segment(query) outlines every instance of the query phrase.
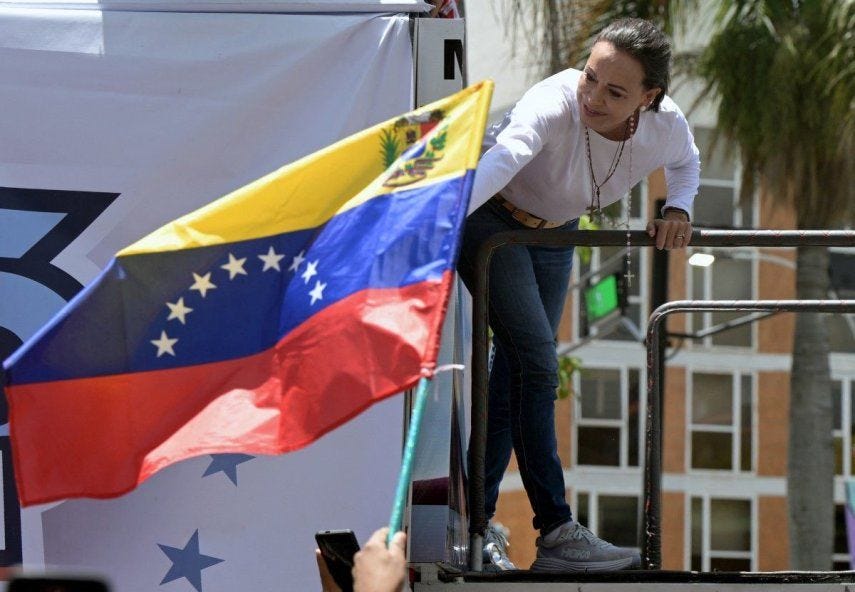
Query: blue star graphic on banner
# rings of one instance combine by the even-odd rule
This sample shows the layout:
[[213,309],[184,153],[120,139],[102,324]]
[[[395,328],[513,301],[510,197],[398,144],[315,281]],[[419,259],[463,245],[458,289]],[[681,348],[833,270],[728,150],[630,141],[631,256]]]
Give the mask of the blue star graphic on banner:
[[205,471],[202,477],[205,477],[222,471],[236,487],[237,485],[237,465],[246,462],[255,458],[255,456],[244,454],[218,454],[216,455],[211,455],[212,461]]
[[199,534],[197,529],[183,549],[160,544],[158,545],[171,561],[172,565],[160,584],[161,585],[183,577],[187,579],[198,592],[202,592],[201,575],[202,570],[224,561],[225,560],[201,554],[199,548]]

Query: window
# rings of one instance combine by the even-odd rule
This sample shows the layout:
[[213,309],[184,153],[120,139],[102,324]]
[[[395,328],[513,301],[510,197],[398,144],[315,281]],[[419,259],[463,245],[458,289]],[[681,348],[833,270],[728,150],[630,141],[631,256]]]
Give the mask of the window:
[[728,374],[695,372],[691,375],[691,401],[689,409],[690,468],[694,470],[717,470],[750,472],[753,467],[753,383],[751,375],[738,373]]
[[833,570],[844,571],[848,571],[851,569],[850,564],[850,557],[848,549],[848,543],[846,525],[845,508],[845,504],[835,504],[835,528],[833,553]]
[[690,558],[690,569],[694,571],[748,571],[753,570],[752,501],[744,499],[721,499],[704,497],[691,497],[689,526],[691,535]]
[[626,467],[639,465],[640,428],[639,423],[640,393],[640,371],[635,368],[583,368],[579,381],[578,396],[576,402],[575,424],[576,444],[573,448],[576,452],[576,465]]
[[853,407],[855,395],[855,380],[838,380],[832,379],[833,422],[833,437],[835,453],[835,474],[841,476],[851,476],[855,470],[855,450],[853,446],[855,442],[855,411]]
[[[749,203],[739,204],[739,169],[735,158],[725,150],[724,140],[713,143],[713,129],[696,127],[694,131],[695,142],[699,149],[701,161],[701,176],[699,192],[694,204],[694,225],[703,227],[730,228],[753,227],[755,223],[754,204],[756,198]],[[753,269],[754,249],[745,249],[739,258],[729,250],[717,250],[715,262],[708,267],[691,267],[691,286],[687,291],[695,300],[729,300],[754,298],[754,276]],[[746,323],[734,328],[724,329],[723,324],[737,319],[746,317],[746,313],[730,312],[710,312],[691,315],[691,327],[693,332],[722,328],[722,332],[715,332],[703,339],[703,346],[728,346],[751,347],[753,343],[753,323]],[[707,250],[691,249],[691,252],[706,252]]]
[[576,507],[575,518],[582,524],[586,526],[601,538],[617,546],[635,548],[640,546],[639,499],[635,496],[598,494],[579,491],[576,496]]
[[[831,289],[830,298],[839,299],[855,299],[855,251],[851,249],[830,249],[830,257],[829,264]],[[826,315],[826,319],[829,335],[829,342],[831,351],[845,353],[855,353],[855,314],[835,314]]]
[[709,128],[695,127],[694,132],[695,142],[700,152],[701,166],[701,177],[698,195],[694,203],[693,222],[696,226],[715,227],[719,228],[750,227],[754,225],[754,202],[743,204],[739,204],[739,172],[736,160],[725,148],[724,140],[713,143],[713,130]]
[[[691,286],[688,291],[694,300],[737,300],[754,298],[754,262],[749,253],[749,258],[733,258],[724,251],[718,250],[713,264],[706,267],[692,266],[690,276]],[[751,347],[754,342],[754,323],[746,323],[733,328],[729,328],[703,337],[702,343],[707,346],[726,346]],[[738,312],[704,312],[691,315],[691,327],[694,332],[713,329],[733,320],[746,317],[746,313]]]

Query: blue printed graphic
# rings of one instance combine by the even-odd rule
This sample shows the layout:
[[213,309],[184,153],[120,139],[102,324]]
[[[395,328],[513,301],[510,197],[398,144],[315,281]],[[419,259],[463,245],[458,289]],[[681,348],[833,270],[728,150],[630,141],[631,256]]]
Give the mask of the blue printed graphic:
[[222,471],[234,485],[237,486],[237,465],[256,458],[252,455],[234,453],[236,454],[223,454],[211,455],[212,461],[205,471],[203,477],[209,476]]
[[[52,263],[53,259],[81,234],[119,195],[111,193],[50,190],[0,187],[0,362],[5,359],[54,315],[83,285]],[[2,465],[2,484],[4,548],[0,550],[0,567],[22,562],[20,507],[15,489],[8,426],[8,412],[0,375],[0,461]]]
[[160,583],[162,585],[180,578],[186,578],[198,592],[202,592],[201,571],[225,560],[201,554],[199,547],[199,533],[197,529],[183,549],[160,544],[157,545],[165,553],[173,564]]

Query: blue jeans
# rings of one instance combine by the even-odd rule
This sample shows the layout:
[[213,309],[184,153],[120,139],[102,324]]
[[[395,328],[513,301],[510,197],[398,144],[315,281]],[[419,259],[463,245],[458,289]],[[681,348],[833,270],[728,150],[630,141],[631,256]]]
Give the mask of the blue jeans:
[[[487,518],[494,516],[501,479],[509,463],[511,452],[515,451],[523,483],[534,514],[533,526],[545,534],[572,518],[566,501],[563,472],[558,454],[554,423],[554,404],[558,382],[556,335],[568,287],[574,247],[541,247],[507,246],[493,252],[489,280],[489,324],[493,331],[494,356],[489,378],[488,424],[486,459],[485,506]],[[459,275],[471,290],[478,247],[490,236],[501,231],[525,229],[504,207],[491,199],[469,216],[466,223],[458,266]],[[540,232],[576,229],[578,221],[574,220],[560,227]]]

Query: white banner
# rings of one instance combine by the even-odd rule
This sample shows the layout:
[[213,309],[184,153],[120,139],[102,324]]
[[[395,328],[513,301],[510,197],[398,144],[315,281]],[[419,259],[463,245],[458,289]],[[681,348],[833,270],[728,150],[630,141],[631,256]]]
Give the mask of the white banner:
[[[301,15],[57,10],[0,7],[0,186],[0,359],[38,328],[121,248],[163,224],[280,166],[358,130],[408,110],[412,103],[412,49],[406,15]],[[129,495],[113,500],[79,500],[26,510],[23,515],[23,558],[26,564],[87,569],[107,575],[116,591],[312,590],[318,588],[313,535],[318,529],[353,528],[361,541],[388,520],[400,458],[402,401],[399,396],[381,404],[302,451],[278,457],[253,458],[240,454],[202,457],[165,469]],[[5,557],[14,557],[15,515],[6,504]],[[8,486],[8,438],[0,437],[4,474]]]

